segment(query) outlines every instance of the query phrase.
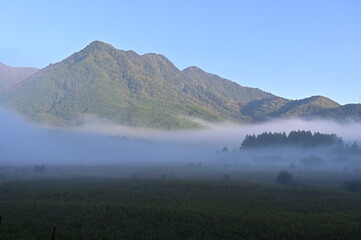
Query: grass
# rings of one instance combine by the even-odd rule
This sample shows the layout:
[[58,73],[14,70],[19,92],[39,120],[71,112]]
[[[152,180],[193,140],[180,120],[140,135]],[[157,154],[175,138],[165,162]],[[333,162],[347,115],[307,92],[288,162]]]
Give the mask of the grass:
[[132,180],[94,177],[86,178],[0,182],[0,215],[4,216],[0,230],[0,239],[51,239],[52,226],[57,225],[57,239],[225,239],[358,239],[361,234],[361,194],[326,187],[282,186],[274,184],[207,180]]

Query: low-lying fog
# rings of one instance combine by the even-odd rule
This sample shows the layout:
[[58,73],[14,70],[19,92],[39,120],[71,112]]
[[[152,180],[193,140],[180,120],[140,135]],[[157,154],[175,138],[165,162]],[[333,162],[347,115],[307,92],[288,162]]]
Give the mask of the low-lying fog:
[[[334,133],[349,143],[361,140],[361,123],[339,123],[323,120],[305,121],[297,119],[291,120],[275,120],[260,124],[248,125],[242,125],[230,123],[214,124],[207,123],[208,129],[198,130],[166,131],[124,127],[117,125],[103,119],[87,118],[83,125],[69,129],[58,129],[30,124],[12,111],[0,109],[0,166],[11,166],[43,164],[47,165],[76,164],[94,165],[131,164],[139,165],[144,164],[192,164],[206,166],[221,166],[225,165],[243,167],[275,168],[280,169],[301,167],[305,169],[331,169],[356,168],[361,167],[361,154],[352,155],[341,153],[335,153],[332,148],[301,148],[250,150],[239,151],[239,148],[246,134],[259,134],[263,132],[284,132],[288,133],[293,130],[310,130],[311,132]],[[304,164],[306,158],[319,158],[323,160],[314,164]],[[228,151],[221,151],[225,146]]]

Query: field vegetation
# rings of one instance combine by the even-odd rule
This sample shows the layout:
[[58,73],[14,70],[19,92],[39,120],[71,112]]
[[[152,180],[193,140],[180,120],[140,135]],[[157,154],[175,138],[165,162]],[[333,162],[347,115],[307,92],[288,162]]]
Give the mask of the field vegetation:
[[[231,168],[214,171],[201,166],[186,167],[188,172],[152,167],[145,170],[141,167],[123,170],[120,166],[117,172],[127,171],[128,175],[121,178],[115,177],[116,172],[112,166],[114,177],[105,177],[100,172],[96,178],[92,168],[87,168],[77,175],[69,168],[60,170],[45,166],[41,172],[38,166],[27,170],[27,181],[10,176],[23,170],[12,168],[2,168],[9,173],[0,183],[0,213],[2,220],[0,227],[0,239],[51,239],[52,229],[56,224],[56,239],[243,239],[359,239],[361,232],[361,194],[350,187],[356,180],[347,182],[351,174],[328,174],[289,172],[293,179],[286,184],[278,184],[278,172],[257,172],[231,171]],[[56,172],[60,174],[56,177],[52,176]]]

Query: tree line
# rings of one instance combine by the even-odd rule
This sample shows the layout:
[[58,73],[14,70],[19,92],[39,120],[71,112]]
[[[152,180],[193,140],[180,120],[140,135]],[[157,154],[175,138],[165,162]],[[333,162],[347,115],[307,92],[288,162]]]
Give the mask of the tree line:
[[290,145],[290,146],[313,147],[325,146],[334,145],[344,145],[343,139],[339,137],[335,134],[326,134],[317,132],[313,133],[310,131],[299,131],[292,131],[287,135],[285,132],[281,133],[277,133],[265,132],[261,134],[257,135],[247,135],[241,145],[241,148],[251,148],[264,147],[285,146]]

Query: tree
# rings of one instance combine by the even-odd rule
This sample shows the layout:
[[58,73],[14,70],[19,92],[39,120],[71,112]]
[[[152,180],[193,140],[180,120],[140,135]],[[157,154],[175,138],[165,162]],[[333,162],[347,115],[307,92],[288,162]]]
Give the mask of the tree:
[[360,181],[356,180],[349,180],[351,181],[346,181],[344,184],[344,189],[349,191],[356,192],[361,192],[361,186]]
[[267,147],[274,146],[278,147],[287,145],[288,146],[310,147],[314,147],[332,145],[339,145],[343,144],[343,140],[334,134],[322,134],[318,132],[312,134],[311,131],[298,131],[291,131],[288,135],[288,137],[286,133],[274,133],[268,132],[270,133],[265,132],[256,136],[257,135],[247,135],[241,145],[240,149],[244,148]]
[[230,175],[226,174],[224,174],[223,177],[223,181],[230,181],[231,179]]
[[357,143],[355,141],[350,148],[350,150],[349,148],[350,153],[354,153],[355,154],[359,152],[359,147]]
[[283,170],[279,172],[276,179],[278,183],[282,184],[286,184],[290,183],[292,179],[292,175],[287,171],[285,170]]
[[35,165],[34,169],[35,167],[35,172],[37,172],[41,174],[43,174],[45,171],[45,165],[44,164],[42,165]]

